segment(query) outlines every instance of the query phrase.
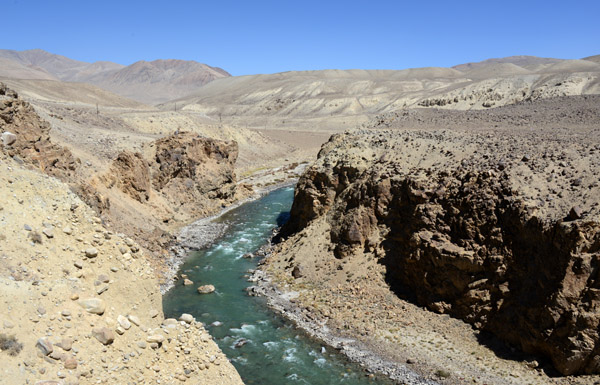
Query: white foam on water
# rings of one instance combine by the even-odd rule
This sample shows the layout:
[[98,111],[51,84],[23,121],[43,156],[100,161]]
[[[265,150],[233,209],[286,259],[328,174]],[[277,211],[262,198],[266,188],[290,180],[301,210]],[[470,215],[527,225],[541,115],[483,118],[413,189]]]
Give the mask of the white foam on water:
[[287,362],[300,362],[300,360],[296,357],[297,349],[295,348],[289,348],[284,351],[284,353],[283,360]]
[[247,358],[242,356],[238,356],[238,357],[231,358],[232,361],[239,363],[243,365],[246,365],[248,363],[248,359]]
[[298,374],[294,373],[292,373],[286,377],[287,379],[292,381],[304,384],[311,385],[308,381],[304,379],[299,377]]
[[327,363],[325,358],[320,358],[313,361],[313,362],[320,367],[324,367],[326,364]]
[[238,328],[234,328],[228,329],[232,332],[238,334],[242,334],[248,336],[255,334],[257,330],[257,329],[256,325],[249,324],[245,324]]
[[279,347],[279,343],[274,341],[266,341],[268,342],[264,342],[263,344],[266,348],[270,350],[274,350],[278,348]]

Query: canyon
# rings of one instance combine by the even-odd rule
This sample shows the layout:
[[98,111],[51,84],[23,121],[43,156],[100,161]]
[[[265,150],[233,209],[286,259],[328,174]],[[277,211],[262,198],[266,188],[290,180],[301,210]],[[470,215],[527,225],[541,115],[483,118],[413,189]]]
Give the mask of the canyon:
[[597,57],[567,60],[518,56],[441,68],[394,70],[327,70],[233,77],[219,67],[177,60],[139,62],[127,67],[108,62],[86,63],[41,51],[1,51],[0,59],[0,116],[2,181],[0,271],[2,290],[2,337],[15,354],[3,349],[3,373],[18,382],[55,381],[59,383],[132,382],[153,378],[168,382],[242,383],[242,379],[208,334],[206,326],[189,315],[164,319],[160,289],[185,281],[173,268],[176,247],[194,244],[181,229],[193,229],[193,223],[299,178],[290,217],[259,266],[267,286],[287,301],[287,312],[299,311],[298,324],[358,344],[368,353],[410,368],[429,381],[444,383],[595,383],[600,370],[597,331],[599,231],[600,67]]

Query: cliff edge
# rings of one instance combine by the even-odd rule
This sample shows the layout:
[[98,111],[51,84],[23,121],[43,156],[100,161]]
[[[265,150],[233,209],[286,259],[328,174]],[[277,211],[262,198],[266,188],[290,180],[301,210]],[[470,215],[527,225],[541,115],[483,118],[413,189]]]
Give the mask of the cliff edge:
[[[600,160],[600,133],[596,127],[567,130],[541,128],[468,131],[432,130],[361,130],[335,135],[323,147],[316,162],[304,174],[298,183],[290,220],[282,230],[286,239],[266,266],[293,288],[323,286],[335,291],[349,292],[348,304],[354,314],[373,298],[368,296],[381,288],[437,312],[459,318],[523,351],[547,357],[561,374],[600,373],[599,305],[600,281],[596,278],[600,259]],[[395,313],[394,300],[377,298],[385,309],[369,309],[373,317],[354,317],[358,321],[344,320],[344,307],[336,309],[334,298],[315,290],[300,289],[302,303],[331,325],[354,330],[354,335],[381,334],[378,317],[402,324],[403,319]],[[307,253],[308,244],[315,252]]]

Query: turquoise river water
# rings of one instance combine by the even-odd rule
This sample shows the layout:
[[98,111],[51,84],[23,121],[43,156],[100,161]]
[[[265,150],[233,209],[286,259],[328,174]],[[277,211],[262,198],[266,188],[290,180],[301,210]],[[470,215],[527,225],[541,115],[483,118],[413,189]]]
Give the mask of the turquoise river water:
[[[267,242],[273,229],[287,219],[293,198],[293,187],[276,190],[259,199],[245,204],[222,215],[216,220],[229,224],[226,233],[209,248],[193,253],[181,268],[181,273],[186,273],[195,284],[190,286],[178,285],[165,294],[163,299],[165,316],[176,318],[183,313],[190,313],[203,322],[222,350],[231,360],[246,384],[276,385],[287,384],[322,384],[369,385],[392,383],[381,379],[367,377],[366,372],[357,365],[351,363],[333,349],[314,341],[269,309],[264,298],[248,296],[244,289],[250,285],[244,276],[248,270],[256,268],[257,261],[242,258],[243,254],[254,251]],[[196,291],[196,287],[205,284],[213,284],[217,290],[213,294],[199,295]]]

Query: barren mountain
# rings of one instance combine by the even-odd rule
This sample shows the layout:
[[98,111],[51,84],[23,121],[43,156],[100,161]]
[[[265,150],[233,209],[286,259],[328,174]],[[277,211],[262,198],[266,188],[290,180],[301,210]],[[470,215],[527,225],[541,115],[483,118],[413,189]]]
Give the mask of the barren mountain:
[[590,56],[582,59],[582,60],[591,61],[596,63],[600,63],[600,55],[596,55],[594,56]]
[[404,108],[431,107],[462,110],[483,109],[510,104],[524,100],[534,100],[560,96],[592,94],[600,93],[600,64],[591,60],[565,60],[518,56],[461,65],[450,68],[424,68],[395,71],[339,70],[288,72],[269,75],[257,75],[219,79],[201,88],[193,95],[165,104],[163,108],[173,108],[175,102],[185,110],[201,112],[214,117],[218,116],[228,122],[244,122],[251,125],[284,128],[339,129],[367,121],[371,116]]
[[71,82],[84,82],[92,84],[126,97],[145,103],[153,104],[181,97],[194,91],[203,85],[215,79],[230,76],[227,72],[222,69],[193,61],[171,60],[139,61],[128,66],[106,61],[101,61],[90,63],[75,60],[38,49],[24,51],[0,50],[0,76],[8,78],[23,79],[44,79],[59,80]]
[[83,83],[65,82],[54,80],[20,79],[13,79],[0,77],[1,81],[13,89],[18,90],[21,96],[34,100],[63,103],[72,103],[82,105],[93,105],[97,104],[101,107],[119,107],[149,109],[149,107],[130,99],[117,95],[93,85]]
[[141,61],[115,71],[105,71],[94,75],[78,76],[77,80],[91,83],[121,95],[150,104],[155,104],[186,95],[193,92],[202,86],[216,79],[231,76],[222,69],[193,61],[173,60],[156,60],[151,62]]
[[501,58],[493,58],[478,62],[467,63],[454,66],[452,68],[465,72],[477,68],[484,68],[490,65],[497,64],[512,64],[531,71],[535,71],[548,66],[562,61],[562,59],[546,58],[533,56],[521,55],[519,56],[513,56]]
[[8,58],[0,57],[0,75],[3,76],[20,79],[37,79],[58,80],[57,78],[46,71],[40,67],[32,66],[34,65],[28,66],[20,63],[14,60]]
[[[31,50],[20,51],[8,50],[0,50],[0,57],[12,60],[28,67],[38,67],[59,79],[64,80],[68,80],[68,77],[73,73],[89,65],[89,63],[74,60],[61,55],[53,54],[40,49],[33,49]],[[2,73],[1,76],[12,77],[8,74]]]

